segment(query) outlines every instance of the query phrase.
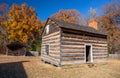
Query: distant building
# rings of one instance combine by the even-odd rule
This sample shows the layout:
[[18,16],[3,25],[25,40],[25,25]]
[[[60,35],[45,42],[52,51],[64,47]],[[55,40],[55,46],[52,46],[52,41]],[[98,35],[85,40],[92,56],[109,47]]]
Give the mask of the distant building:
[[[106,34],[101,32],[97,30],[96,31],[97,27],[95,27],[95,29],[88,26],[82,26],[75,24],[68,23],[51,18],[49,18],[46,23],[43,29],[42,36],[42,43],[41,56],[41,60],[45,62],[47,62],[53,64],[57,66],[60,66],[70,64],[78,64],[87,63],[98,62],[102,61],[106,59],[108,55],[107,42],[107,36]],[[95,24],[96,26],[96,23]]]
[[22,44],[19,42],[15,42],[8,44],[7,47],[6,55],[19,56],[25,56],[26,54],[26,46]]

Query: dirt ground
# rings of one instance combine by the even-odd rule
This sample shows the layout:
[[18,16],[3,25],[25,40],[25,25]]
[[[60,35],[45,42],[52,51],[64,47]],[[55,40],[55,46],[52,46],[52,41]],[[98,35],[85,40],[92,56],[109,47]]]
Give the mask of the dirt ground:
[[0,78],[120,78],[120,60],[116,59],[108,59],[107,63],[96,64],[95,66],[91,67],[89,67],[83,64],[81,65],[70,66],[66,67],[68,66],[60,67],[56,67],[49,64],[46,64],[40,61],[40,57],[33,57],[17,56],[19,57],[11,56],[7,56],[9,57],[4,56],[0,56]]

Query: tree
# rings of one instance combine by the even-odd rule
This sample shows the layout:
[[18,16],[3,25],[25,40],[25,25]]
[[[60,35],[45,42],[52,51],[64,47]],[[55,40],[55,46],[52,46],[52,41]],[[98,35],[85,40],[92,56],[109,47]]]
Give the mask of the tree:
[[74,10],[61,10],[55,14],[51,15],[51,18],[55,18],[55,19],[64,21],[69,23],[73,23],[81,25],[83,25],[83,18],[81,14],[76,10],[72,9]]
[[6,30],[5,25],[4,27],[3,22],[7,20],[7,11],[8,5],[4,3],[5,4],[0,4],[0,41],[3,42],[6,40],[7,31]]
[[87,25],[88,25],[88,21],[92,19],[95,19],[97,15],[97,10],[92,8],[90,8],[87,15],[85,16],[84,17],[84,24]]
[[0,25],[2,25],[3,21],[7,20],[7,11],[8,5],[4,3],[2,4],[0,4]]
[[101,27],[102,31],[106,32],[108,35],[108,47],[109,45],[108,49],[109,47],[109,52],[114,53],[120,51],[119,46],[120,48],[120,28],[116,25],[120,24],[120,4],[119,6],[118,2],[113,2],[109,4],[107,4],[107,5],[103,7],[103,15],[99,18],[100,24],[101,22]]
[[97,13],[97,10],[92,8],[91,7],[89,11],[90,15],[90,18],[95,18]]
[[5,47],[8,40],[7,35],[8,33],[6,28],[3,23],[3,22],[7,20],[7,10],[8,12],[7,8],[8,10],[8,5],[4,3],[2,4],[0,4],[0,49],[2,53],[5,53],[6,51],[6,47]]
[[19,41],[23,43],[25,43],[30,44],[33,40],[34,42],[35,38],[39,36],[40,29],[41,23],[39,17],[38,19],[34,8],[26,6],[28,5],[24,3],[24,4],[21,5],[13,4],[8,14],[9,19],[5,22],[6,27],[9,32],[8,39],[9,37],[10,42]]

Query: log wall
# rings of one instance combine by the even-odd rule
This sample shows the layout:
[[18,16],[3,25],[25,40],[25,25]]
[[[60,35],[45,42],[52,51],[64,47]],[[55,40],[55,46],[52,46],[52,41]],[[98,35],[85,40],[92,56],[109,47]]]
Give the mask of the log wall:
[[[107,44],[107,36],[103,35],[96,34],[84,32],[83,31],[81,32],[82,31],[72,30],[68,29],[60,28],[59,27],[56,23],[50,20],[51,21],[48,21],[49,26],[50,24],[50,32],[49,34],[45,34],[43,31],[42,43],[41,56],[41,60],[42,60],[49,63],[59,66],[61,65],[72,64],[76,64],[85,63],[85,44],[90,44],[92,45],[93,61],[94,62],[96,62],[103,59],[107,58],[108,54],[107,51],[108,53]],[[49,54],[47,54],[45,47],[47,45],[51,46],[50,47],[49,50]]]
[[[55,65],[58,66],[60,65],[60,31],[58,31],[53,33],[52,33],[48,35],[42,37],[42,45],[41,56],[41,60],[43,60],[44,61]],[[49,54],[48,54],[44,51],[47,51],[45,49],[45,45],[49,44],[47,45],[49,45]]]
[[76,64],[85,63],[85,53],[84,55],[85,51],[85,44],[91,44],[92,46],[93,58],[93,62],[97,62],[97,60],[107,58],[108,54],[107,51],[108,53],[107,46],[107,40],[106,38],[102,38],[98,37],[99,38],[95,37],[85,36],[84,34],[82,35],[70,33],[63,32],[61,36],[61,65],[72,64]]

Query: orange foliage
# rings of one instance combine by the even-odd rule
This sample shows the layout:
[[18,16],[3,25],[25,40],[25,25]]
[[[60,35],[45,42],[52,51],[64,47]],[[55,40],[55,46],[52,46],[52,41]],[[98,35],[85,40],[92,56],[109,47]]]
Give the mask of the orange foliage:
[[37,35],[39,35],[40,28],[41,24],[40,20],[38,19],[34,8],[30,7],[30,8],[26,5],[28,4],[23,4],[20,6],[16,4],[13,4],[8,14],[9,18],[9,20],[5,22],[5,24],[9,32],[9,36],[8,37],[11,42],[16,41],[20,41],[24,43],[28,42],[30,40],[34,40]]
[[83,18],[81,14],[76,10],[61,10],[57,13],[52,15],[51,18],[55,18],[55,19],[64,21],[69,23],[73,23],[83,25]]
[[103,11],[104,15],[99,18],[99,20],[101,23],[101,30],[107,33],[108,35],[108,44],[109,48],[108,46],[110,52],[113,53],[117,52],[115,53],[120,52],[120,47],[119,49],[120,43],[120,29],[118,25],[120,24],[120,4],[117,4],[120,2],[113,2],[109,4],[108,4],[103,7]]

